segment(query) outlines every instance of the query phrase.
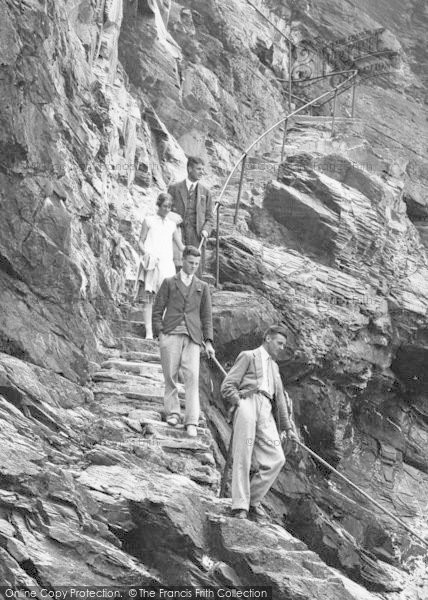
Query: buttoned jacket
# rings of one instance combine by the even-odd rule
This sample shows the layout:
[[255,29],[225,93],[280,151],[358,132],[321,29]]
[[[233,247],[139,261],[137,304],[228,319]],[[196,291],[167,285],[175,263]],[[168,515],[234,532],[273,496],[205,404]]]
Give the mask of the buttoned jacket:
[[212,310],[210,293],[208,284],[193,276],[189,289],[182,282],[180,277],[177,273],[174,277],[164,279],[156,296],[152,313],[152,323],[154,336],[158,336],[160,332],[167,334],[171,332],[182,322],[183,318],[190,336],[194,342],[200,344],[204,341],[213,340]]
[[[196,232],[199,237],[202,230],[206,230],[209,235],[213,228],[213,216],[212,197],[210,191],[201,183],[197,181],[196,190]],[[168,193],[172,196],[173,200],[172,210],[180,215],[184,221],[188,199],[188,192],[186,180],[177,183],[171,184],[168,189]]]

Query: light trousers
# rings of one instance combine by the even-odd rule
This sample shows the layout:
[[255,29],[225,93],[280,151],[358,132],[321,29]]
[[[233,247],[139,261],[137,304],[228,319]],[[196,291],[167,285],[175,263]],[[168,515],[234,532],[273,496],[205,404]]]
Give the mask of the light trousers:
[[[233,441],[232,494],[232,509],[243,509],[248,510],[250,506],[258,506],[274,482],[285,462],[285,459],[280,439],[273,415],[270,401],[263,394],[255,393],[254,395],[241,399],[234,418]],[[253,474],[250,481],[250,472],[253,468]]]
[[200,346],[194,342],[187,334],[162,334],[160,341],[160,355],[165,384],[164,401],[165,412],[167,416],[174,414],[181,416],[181,409],[177,386],[179,368],[183,375],[185,391],[185,406],[184,425],[198,425],[200,408],[199,399],[199,376]]

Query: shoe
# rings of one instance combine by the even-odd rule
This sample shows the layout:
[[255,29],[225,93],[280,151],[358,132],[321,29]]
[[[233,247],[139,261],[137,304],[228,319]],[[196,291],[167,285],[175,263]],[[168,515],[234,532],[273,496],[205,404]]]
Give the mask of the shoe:
[[186,427],[187,435],[190,437],[197,437],[197,427],[194,425],[187,425]]
[[239,519],[247,519],[248,517],[248,511],[244,509],[232,509],[232,517]]
[[169,415],[166,419],[167,424],[173,427],[176,427],[179,423],[179,416],[175,414],[171,414],[173,415]]
[[262,524],[270,522],[269,521],[269,517],[265,510],[259,505],[260,506],[250,506],[249,513],[249,518],[254,521]]
[[147,334],[149,335],[146,335],[144,339],[148,340],[152,340],[154,339],[152,334]]

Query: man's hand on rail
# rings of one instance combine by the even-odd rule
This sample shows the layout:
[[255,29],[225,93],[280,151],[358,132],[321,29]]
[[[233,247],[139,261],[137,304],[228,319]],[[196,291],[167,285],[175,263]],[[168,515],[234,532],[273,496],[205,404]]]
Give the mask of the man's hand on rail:
[[293,430],[288,430],[287,432],[283,431],[280,436],[281,440],[281,444],[285,444],[286,449],[287,447],[294,453],[296,453],[298,446],[297,441],[298,443],[298,438],[296,434]]

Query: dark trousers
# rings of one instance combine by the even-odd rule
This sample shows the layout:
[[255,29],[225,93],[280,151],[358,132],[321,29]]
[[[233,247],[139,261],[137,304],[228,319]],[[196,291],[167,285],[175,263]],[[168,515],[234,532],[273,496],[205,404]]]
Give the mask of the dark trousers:
[[[201,241],[201,237],[197,235],[196,226],[189,224],[183,224],[182,234],[183,236],[183,243],[186,245],[192,245],[198,248]],[[201,256],[200,263],[196,275],[198,278],[202,278],[203,273],[205,269],[205,244],[203,244],[200,250]]]

